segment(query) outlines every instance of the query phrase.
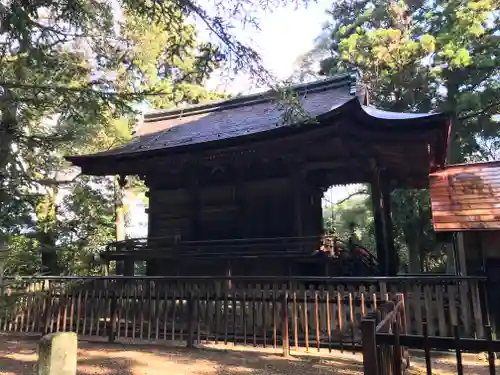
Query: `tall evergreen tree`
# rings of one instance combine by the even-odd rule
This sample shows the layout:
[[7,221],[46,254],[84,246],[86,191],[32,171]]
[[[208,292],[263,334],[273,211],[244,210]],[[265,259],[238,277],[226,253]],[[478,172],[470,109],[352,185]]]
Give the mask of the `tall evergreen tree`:
[[155,19],[152,23],[150,13],[138,13],[135,3],[122,3],[123,18],[118,22],[111,17],[111,6],[76,2],[73,9],[57,2],[40,14],[39,5],[29,5],[13,2],[10,8],[3,8],[4,28],[0,31],[8,42],[0,46],[2,82],[0,154],[1,212],[0,235],[9,242],[16,256],[10,258],[9,272],[32,271],[35,266],[19,268],[18,260],[36,251],[41,254],[41,271],[55,273],[81,270],[90,253],[95,252],[97,244],[108,242],[114,237],[114,231],[110,230],[110,181],[106,179],[84,178],[77,176],[63,159],[63,154],[90,153],[115,147],[130,139],[136,116],[133,106],[147,100],[151,106],[167,108],[183,103],[195,103],[213,98],[213,94],[204,89],[203,84],[211,72],[219,66],[224,57],[219,48],[212,44],[199,42],[193,26],[186,23],[182,10],[170,10],[175,18]]
[[495,116],[500,110],[499,70],[500,42],[498,4],[493,1],[444,0],[428,2],[360,1],[354,0],[335,4],[330,12],[333,18],[330,49],[333,57],[322,61],[322,74],[329,74],[340,69],[355,68],[361,70],[373,104],[386,109],[400,111],[428,111],[435,110],[448,111],[453,114],[453,142],[449,162],[461,162],[474,158],[487,158],[487,153],[481,147],[486,139],[493,141],[498,137],[500,128]]

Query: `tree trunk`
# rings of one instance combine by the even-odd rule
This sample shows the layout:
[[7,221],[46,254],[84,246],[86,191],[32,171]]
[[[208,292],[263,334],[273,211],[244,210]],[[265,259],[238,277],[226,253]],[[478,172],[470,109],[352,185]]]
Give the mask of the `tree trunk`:
[[454,131],[452,132],[450,146],[449,144],[447,155],[447,163],[459,163],[464,161],[461,152],[460,144],[461,140],[460,127],[457,112],[458,103],[457,102],[457,96],[459,92],[459,86],[460,78],[457,79],[457,74],[463,74],[447,69],[444,75],[446,79],[446,85],[447,94],[446,101],[441,106],[442,110],[450,113],[450,118]]
[[447,256],[446,269],[446,273],[456,275],[457,273],[456,266],[455,268],[456,264],[455,254],[453,246],[448,246],[447,249]]
[[415,240],[408,243],[409,259],[409,273],[412,274],[417,274],[421,272],[420,258],[420,254],[418,243],[419,242]]
[[[20,126],[18,122],[19,101],[14,96],[13,92],[6,87],[2,87],[3,93],[1,103],[4,103],[0,108],[1,115],[0,126],[0,182],[6,174],[6,167],[9,161],[12,150],[12,145],[15,140],[15,136],[19,131]],[[31,36],[27,28],[18,36],[17,40],[19,47],[17,54],[18,56],[22,56],[29,50],[30,46]],[[21,82],[25,81],[25,69],[24,65],[18,63],[14,71],[16,81]]]
[[42,248],[41,261],[42,259],[42,273],[50,275],[60,275],[60,270],[58,264],[57,254],[54,248],[55,244],[53,243],[41,244]]
[[57,229],[56,204],[57,189],[53,188],[49,188],[46,195],[41,198],[38,203],[36,208],[37,228],[37,232],[36,236],[39,243],[42,263],[42,272],[52,275],[60,275],[60,269],[58,265],[57,247],[56,249]]
[[[122,241],[126,239],[125,230],[126,232],[126,220],[125,216],[124,195],[124,189],[119,177],[115,178],[114,185],[114,194],[115,216],[115,241]],[[125,275],[125,265],[123,260],[116,260],[116,274],[121,275]]]
[[126,237],[125,233],[126,225],[124,198],[124,190],[116,180],[115,185],[115,241],[123,241]]
[[420,272],[423,273],[427,272],[427,265],[426,258],[426,254],[422,253],[420,253]]
[[[14,135],[16,132],[18,127],[16,114],[17,110],[17,107],[8,103],[6,107],[4,106],[1,110],[2,113],[0,123],[0,180],[1,182],[6,175],[6,168],[9,161],[12,150],[11,149],[14,139]],[[6,93],[2,97],[3,100],[9,100],[10,96],[6,89]]]

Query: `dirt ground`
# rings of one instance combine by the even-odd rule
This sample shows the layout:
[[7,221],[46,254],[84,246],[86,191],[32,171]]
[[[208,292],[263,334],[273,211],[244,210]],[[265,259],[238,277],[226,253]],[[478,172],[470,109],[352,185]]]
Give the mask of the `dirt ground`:
[[[227,375],[231,374],[270,375],[362,375],[362,356],[358,354],[334,352],[310,353],[292,353],[291,357],[285,359],[272,349],[260,349],[230,346],[224,349],[207,346],[196,349],[189,349],[148,344],[144,345],[134,345],[80,342],[79,343],[78,366],[78,375],[100,374],[111,375]],[[0,336],[0,375],[31,375],[36,373],[36,355],[37,340],[8,336]],[[465,355],[464,360],[464,375],[488,375],[487,361],[478,359],[479,355]],[[456,375],[454,356],[436,355],[433,364],[433,374],[444,375]],[[413,354],[410,375],[426,374],[424,361]]]

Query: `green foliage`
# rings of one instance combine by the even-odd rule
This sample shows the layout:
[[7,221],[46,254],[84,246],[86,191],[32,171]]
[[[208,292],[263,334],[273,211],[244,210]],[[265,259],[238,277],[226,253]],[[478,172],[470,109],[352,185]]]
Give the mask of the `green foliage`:
[[499,72],[499,36],[500,19],[496,4],[490,1],[444,0],[432,2],[391,2],[384,0],[374,2],[355,0],[335,4],[330,12],[334,20],[331,26],[331,58],[322,62],[322,74],[330,74],[340,69],[355,68],[361,70],[373,104],[386,109],[400,111],[429,111],[434,110],[449,111],[453,113],[453,131],[450,163],[488,158],[491,150],[484,150],[480,139],[494,140],[499,134],[498,122],[494,117],[500,109]]
[[431,216],[430,198],[428,190],[395,190],[391,196],[391,205],[393,221],[396,247],[399,253],[402,266],[410,273],[417,273],[421,271],[446,271],[445,259],[447,255],[446,246],[437,242],[435,236],[432,225]]
[[[101,179],[78,176],[63,159],[63,155],[94,153],[116,147],[130,140],[136,120],[136,105],[145,103],[154,108],[167,108],[221,98],[220,94],[207,91],[204,86],[206,79],[230,57],[257,73],[260,69],[259,60],[252,50],[234,40],[221,19],[211,17],[193,2],[180,7],[176,4],[151,1],[123,0],[119,5],[124,17],[114,19],[112,3],[76,1],[71,3],[45,2],[43,13],[38,3],[10,2],[8,6],[0,6],[2,44],[0,48],[0,87],[0,240],[9,243],[8,274],[98,272],[92,266],[93,255],[115,236],[115,212],[126,211],[122,201],[114,198],[125,195],[114,185],[114,178]],[[193,25],[186,22],[187,15],[195,11],[220,38],[220,45],[200,41]],[[140,193],[144,186],[137,178],[130,178],[125,189]],[[235,8],[235,17],[243,14]]]
[[[435,236],[432,227],[428,191],[422,190],[397,190],[392,193],[391,200],[391,207],[393,220],[395,248],[399,255],[401,271],[416,273],[423,271],[430,272],[442,272],[446,271],[447,246],[436,242]],[[376,256],[376,247],[371,196],[368,189],[362,189],[365,193],[361,195],[356,194],[339,204],[328,206],[323,215],[325,219],[325,232],[335,235],[344,240],[348,239],[352,236],[357,244],[365,247]]]
[[65,265],[65,272],[72,274],[85,274],[90,268],[92,272],[93,256],[102,250],[103,245],[114,240],[114,226],[115,216],[112,193],[112,180],[104,178],[95,178],[84,176],[75,183],[59,205],[62,217],[58,229],[59,236],[58,247],[58,259],[60,263]]
[[17,234],[9,237],[9,246],[8,257],[4,260],[4,275],[19,275],[23,276],[41,274],[41,260],[37,241],[29,236]]
[[288,126],[317,123],[316,119],[307,112],[303,107],[301,103],[299,94],[289,89],[290,83],[284,83],[276,86],[273,90],[274,99],[278,108],[282,111],[281,120],[281,124]]
[[323,213],[326,232],[333,235],[337,236],[346,242],[352,235],[354,242],[363,246],[374,251],[375,247],[375,240],[373,226],[373,219],[372,210],[369,208],[370,202],[370,197],[364,194],[355,196],[339,204],[327,206]]

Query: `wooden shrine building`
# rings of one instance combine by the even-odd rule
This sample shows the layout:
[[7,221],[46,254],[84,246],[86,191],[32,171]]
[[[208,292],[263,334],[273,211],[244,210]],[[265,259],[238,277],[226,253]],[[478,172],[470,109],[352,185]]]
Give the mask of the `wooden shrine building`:
[[125,274],[130,274],[133,260],[147,260],[148,275],[174,275],[178,274],[219,275],[229,272],[234,275],[340,274],[328,265],[335,252],[330,250],[326,256],[316,256],[321,245],[318,241],[323,234],[322,195],[332,184],[371,183],[377,244],[378,272],[384,275],[397,274],[397,255],[394,249],[389,196],[393,188],[421,188],[428,186],[430,173],[444,166],[450,128],[449,118],[443,114],[407,114],[382,111],[369,106],[367,98],[355,75],[345,74],[321,81],[295,86],[291,90],[302,106],[291,106],[277,100],[277,95],[272,92],[237,97],[224,101],[171,110],[160,110],[145,114],[134,140],[119,148],[91,155],[73,156],[66,158],[88,175],[140,175],[149,189],[149,218],[148,239],[134,239],[111,245],[102,256],[109,260],[126,260]]

